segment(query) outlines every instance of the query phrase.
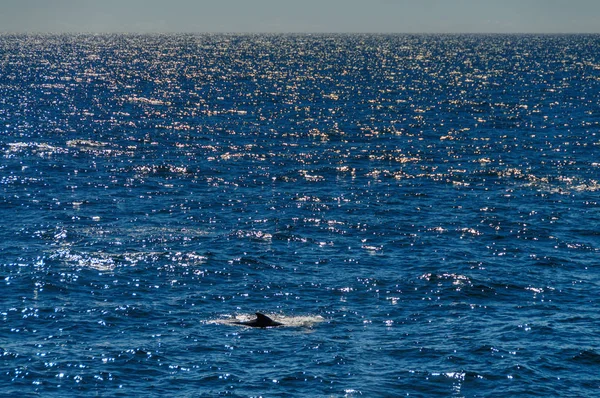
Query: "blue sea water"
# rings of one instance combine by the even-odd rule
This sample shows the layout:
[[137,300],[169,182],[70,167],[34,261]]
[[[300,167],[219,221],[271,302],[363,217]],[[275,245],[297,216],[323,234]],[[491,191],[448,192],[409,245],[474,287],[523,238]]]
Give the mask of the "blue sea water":
[[[0,314],[0,396],[6,396],[281,396],[600,396],[600,35],[1,35],[0,40]],[[258,329],[233,325],[227,321],[249,317],[258,310],[290,324],[284,328]]]

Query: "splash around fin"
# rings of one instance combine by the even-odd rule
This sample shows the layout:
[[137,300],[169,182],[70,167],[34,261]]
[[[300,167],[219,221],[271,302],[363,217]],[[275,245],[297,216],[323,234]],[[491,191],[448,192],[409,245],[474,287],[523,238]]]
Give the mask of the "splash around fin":
[[208,324],[216,324],[233,326],[237,326],[257,328],[273,328],[277,327],[286,328],[297,328],[312,329],[315,324],[322,322],[326,319],[319,315],[303,315],[289,316],[277,314],[274,318],[259,312],[253,315],[247,314],[227,315],[219,319],[210,320],[204,321]]

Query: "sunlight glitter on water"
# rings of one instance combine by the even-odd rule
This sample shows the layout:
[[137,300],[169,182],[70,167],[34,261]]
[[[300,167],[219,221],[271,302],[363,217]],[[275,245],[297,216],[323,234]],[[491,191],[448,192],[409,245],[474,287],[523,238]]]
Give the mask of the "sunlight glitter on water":
[[[531,394],[587,396],[599,387],[593,369],[598,364],[597,309],[592,298],[597,295],[598,214],[599,73],[598,36],[322,35],[4,35],[0,37],[0,122],[0,203],[5,221],[0,242],[0,276],[5,300],[0,304],[1,360],[0,393],[52,396],[102,394],[148,395],[287,395],[358,396]],[[266,330],[232,327],[232,321],[250,321],[261,308],[289,327]]]

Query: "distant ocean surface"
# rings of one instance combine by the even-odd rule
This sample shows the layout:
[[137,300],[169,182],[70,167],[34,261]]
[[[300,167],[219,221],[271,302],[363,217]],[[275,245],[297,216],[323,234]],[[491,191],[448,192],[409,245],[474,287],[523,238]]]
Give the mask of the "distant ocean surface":
[[[83,397],[170,396],[174,397],[427,396],[600,396],[600,35],[7,35],[0,36],[0,396]],[[233,319],[251,319],[258,310],[288,325],[264,330],[232,324]]]

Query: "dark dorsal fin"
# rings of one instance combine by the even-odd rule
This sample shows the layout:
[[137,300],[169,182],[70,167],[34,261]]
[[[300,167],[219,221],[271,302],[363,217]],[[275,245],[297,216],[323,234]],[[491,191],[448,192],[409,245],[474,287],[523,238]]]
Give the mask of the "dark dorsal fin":
[[234,324],[252,327],[258,327],[263,328],[270,327],[283,326],[283,324],[279,322],[275,321],[269,317],[261,313],[256,312],[256,319],[248,321],[233,321],[232,324]]
[[263,323],[268,324],[273,323],[273,320],[267,316],[261,313],[257,312],[256,313],[257,320],[259,323]]
[[269,317],[261,313],[257,312],[256,311],[257,320],[256,318],[255,324],[256,326],[263,327],[267,327],[282,326],[283,324],[279,322],[273,320]]

